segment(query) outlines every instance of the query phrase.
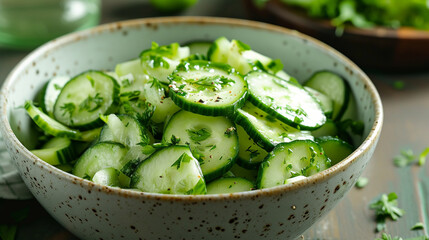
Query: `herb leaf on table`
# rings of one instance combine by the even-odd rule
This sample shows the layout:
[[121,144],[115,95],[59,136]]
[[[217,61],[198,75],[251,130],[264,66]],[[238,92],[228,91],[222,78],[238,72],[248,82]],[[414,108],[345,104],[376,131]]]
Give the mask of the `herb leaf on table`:
[[396,221],[396,220],[404,214],[404,210],[400,209],[398,206],[397,201],[397,197],[396,193],[392,192],[387,195],[386,194],[382,194],[380,198],[376,201],[370,204],[370,209],[375,210],[377,224],[376,231],[378,232],[384,230],[386,227],[386,219],[390,217],[391,219]]

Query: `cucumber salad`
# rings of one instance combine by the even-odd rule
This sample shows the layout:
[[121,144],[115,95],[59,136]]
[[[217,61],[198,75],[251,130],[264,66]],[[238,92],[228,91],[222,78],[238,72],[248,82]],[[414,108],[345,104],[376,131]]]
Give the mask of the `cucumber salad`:
[[75,76],[57,76],[48,81],[38,95],[37,99],[25,102],[25,109],[41,133],[38,148],[31,151],[35,156],[58,168],[99,184],[153,193],[172,194],[212,194],[248,191],[286,184],[308,177],[337,163],[354,151],[352,136],[362,134],[364,124],[357,120],[356,103],[349,86],[338,74],[328,71],[318,71],[302,85],[282,69],[283,65],[280,60],[271,58],[255,51],[243,42],[221,37],[212,42],[193,42],[182,46],[177,43],[161,46],[155,43],[134,59],[117,64],[113,71],[90,70]]

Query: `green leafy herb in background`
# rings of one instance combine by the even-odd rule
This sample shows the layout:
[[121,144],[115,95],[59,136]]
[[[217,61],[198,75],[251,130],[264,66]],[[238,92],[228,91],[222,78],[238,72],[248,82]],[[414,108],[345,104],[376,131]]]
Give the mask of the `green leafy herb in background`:
[[362,177],[358,178],[358,179],[355,185],[358,188],[364,188],[369,182],[368,178]]
[[383,230],[387,227],[386,226],[385,222],[387,218],[390,218],[395,221],[404,214],[404,211],[398,207],[397,201],[397,197],[396,193],[392,192],[387,195],[386,194],[382,194],[380,198],[369,205],[370,209],[375,210],[377,224],[376,231],[378,232]]
[[[296,6],[305,10],[310,17],[325,19],[330,19],[332,24],[337,27],[337,33],[341,35],[344,26],[350,24],[356,27],[363,28],[368,28],[376,26],[383,26],[391,28],[398,28],[404,26],[408,26],[420,29],[429,30],[429,5],[426,0],[340,0],[280,0],[286,4]],[[268,0],[254,0],[255,5],[262,7]]]
[[412,230],[420,230],[424,229],[424,226],[422,222],[419,222],[415,224],[411,229]]
[[381,238],[377,238],[374,240],[429,240],[429,238],[427,236],[423,236],[410,238],[403,239],[403,238],[397,236],[393,237],[390,235],[386,233],[383,233]]
[[411,149],[405,149],[401,150],[400,154],[394,157],[393,161],[396,167],[403,167],[408,165],[412,163],[416,158],[416,157]]

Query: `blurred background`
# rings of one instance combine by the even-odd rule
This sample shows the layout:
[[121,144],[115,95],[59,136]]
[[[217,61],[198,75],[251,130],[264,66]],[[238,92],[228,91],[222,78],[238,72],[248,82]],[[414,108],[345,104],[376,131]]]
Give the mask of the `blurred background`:
[[[14,66],[36,47],[51,39],[69,32],[81,30],[100,24],[129,19],[168,16],[211,16],[236,18],[262,21],[288,27],[310,35],[332,46],[355,61],[371,78],[379,91],[383,102],[385,117],[382,135],[373,158],[362,176],[369,178],[369,185],[362,189],[353,188],[335,209],[303,235],[301,239],[374,239],[382,234],[375,232],[375,214],[367,207],[371,200],[382,193],[397,192],[399,206],[407,212],[400,220],[387,222],[387,230],[391,235],[418,240],[418,236],[428,235],[429,226],[429,163],[422,167],[411,165],[401,169],[392,165],[392,159],[404,148],[420,152],[429,145],[429,137],[427,123],[429,116],[429,33],[429,0],[227,0],[8,0],[0,0],[0,85]],[[76,239],[43,210],[36,200],[8,200],[0,198],[0,239],[6,231],[13,233],[8,239],[31,239],[72,240]],[[416,222],[422,222],[425,228],[414,231],[409,230]]]

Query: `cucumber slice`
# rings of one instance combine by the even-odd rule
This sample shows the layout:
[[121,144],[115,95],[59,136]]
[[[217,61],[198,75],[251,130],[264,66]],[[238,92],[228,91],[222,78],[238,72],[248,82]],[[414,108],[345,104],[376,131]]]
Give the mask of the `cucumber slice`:
[[327,137],[316,138],[317,143],[322,147],[326,155],[331,161],[332,165],[336,164],[344,159],[354,151],[354,147],[348,143],[338,138],[327,136]]
[[106,122],[106,125],[102,128],[99,139],[100,142],[107,141],[117,142],[129,147],[141,144],[145,145],[149,144],[150,140],[149,134],[147,130],[140,124],[138,120],[130,116],[126,115],[122,115],[116,116],[117,115],[113,114],[108,115],[101,118]]
[[143,80],[147,78],[147,74],[145,73],[140,59],[138,58],[139,59],[135,59],[117,64],[115,68],[115,72],[121,80],[119,81],[121,85],[122,86],[126,86],[130,85],[133,81],[135,81],[143,79]]
[[332,116],[333,108],[333,102],[331,98],[320,92],[309,87],[305,86],[304,85],[304,89],[310,93],[313,97],[319,101],[319,105],[320,104],[325,115],[329,118]]
[[82,134],[80,131],[72,129],[62,124],[50,117],[46,114],[40,109],[35,106],[31,101],[27,101],[24,106],[28,114],[36,124],[38,126],[47,134],[57,137],[64,137],[76,140],[80,140],[82,138]]
[[313,74],[303,85],[316,90],[330,97],[333,101],[333,106],[332,119],[335,120],[340,119],[344,112],[348,103],[349,99],[349,95],[350,89],[346,82],[338,75],[332,72],[326,71],[320,71]]
[[205,180],[208,182],[221,176],[231,168],[235,161],[239,150],[238,137],[236,132],[234,123],[225,117],[212,117],[200,115],[182,110],[172,116],[165,128],[162,143],[171,143],[173,139],[180,139],[179,144],[189,144],[193,154],[200,162],[201,167]]
[[76,154],[73,147],[70,139],[62,137],[59,137],[51,139],[43,145],[41,149],[30,150],[32,153],[41,159],[48,163],[52,165],[59,165],[68,163],[71,161],[75,160]]
[[128,149],[123,145],[119,143],[111,142],[99,142],[86,150],[80,157],[77,161],[73,169],[73,175],[87,179],[92,179],[95,173],[102,169],[112,167],[119,170],[123,167],[125,163],[121,161],[123,157],[127,152]]
[[102,126],[103,122],[99,117],[100,114],[105,115],[114,111],[119,101],[119,86],[116,80],[102,72],[90,70],[79,75],[71,79],[63,88],[57,99],[54,108],[54,116],[56,120],[70,127],[81,129],[91,129]]
[[205,183],[198,160],[194,158],[188,146],[173,145],[159,150],[154,153],[147,159],[140,164],[132,176],[131,185],[132,188],[136,188],[144,192],[171,194],[206,194],[206,187]]
[[138,145],[136,146],[132,146],[128,151],[121,161],[125,163],[123,167],[119,170],[127,176],[131,177],[133,172],[134,172],[139,164],[146,159],[153,153],[157,150],[156,149],[150,145],[140,146],[142,145]]
[[257,179],[258,171],[257,169],[247,169],[242,167],[237,164],[234,164],[232,168],[231,168],[229,172],[233,175],[231,176],[237,177],[244,178],[250,181],[255,184]]
[[315,142],[307,140],[298,140],[287,143],[278,144],[261,165],[258,174],[258,180],[257,182],[258,188],[267,188],[285,184],[289,178],[295,177],[300,175],[309,176],[330,167],[330,161],[324,153],[322,148]]
[[309,131],[301,131],[286,124],[274,118],[270,115],[255,106],[250,102],[247,102],[241,109],[237,110],[234,121],[243,128],[246,132],[254,141],[258,145],[267,151],[271,151],[277,144],[284,142],[289,142],[295,140],[313,140],[313,137]]
[[179,64],[177,68],[170,77],[172,81],[170,85],[170,95],[177,106],[185,110],[209,116],[224,116],[231,115],[234,111],[242,106],[246,100],[247,84],[244,80],[241,75],[237,73],[234,69],[227,65],[218,63],[213,63],[205,61],[192,61]]
[[194,41],[183,45],[188,47],[191,55],[197,54],[206,55],[206,57],[209,50],[213,43],[208,41]]
[[253,71],[246,75],[245,78],[249,85],[249,101],[259,108],[265,111],[288,125],[302,129],[311,130],[321,127],[325,123],[326,119],[319,103],[301,86],[291,81],[287,81],[285,80],[270,74],[258,71]]
[[41,91],[39,100],[40,106],[44,112],[50,116],[51,117],[53,117],[53,112],[55,103],[57,98],[61,91],[61,90],[66,83],[70,80],[70,76],[57,76],[48,81]]
[[207,194],[222,194],[238,192],[250,191],[254,189],[254,184],[250,181],[246,179],[237,177],[225,177],[227,178],[222,178],[215,180],[207,185]]
[[266,71],[273,74],[279,73],[279,76],[286,79],[290,78],[283,70],[283,64],[278,60],[274,60],[250,49],[250,46],[238,40],[232,40],[230,41],[224,37],[220,37],[213,43],[208,52],[208,57],[210,61],[229,64],[230,65],[242,74],[244,75],[253,70],[258,69]]
[[107,168],[105,168],[100,170],[96,172],[91,180],[95,183],[107,186],[115,187],[128,188],[130,183],[130,177],[126,176],[116,169],[111,167]]
[[167,78],[176,68],[176,66],[180,63],[180,59],[185,58],[189,56],[189,47],[182,47],[177,43],[173,43],[169,45],[161,46],[153,42],[151,48],[143,51],[140,55],[140,57],[144,71],[150,76],[162,82],[167,84],[171,81]]
[[237,160],[237,164],[245,168],[250,169],[257,169],[261,163],[268,154],[265,150],[258,145],[253,140],[241,126],[237,125],[237,130],[239,141],[239,151]]
[[311,133],[314,137],[319,138],[325,136],[330,136],[334,137],[338,135],[339,133],[338,127],[337,126],[335,122],[330,119],[327,119],[324,125],[318,129],[312,131]]

